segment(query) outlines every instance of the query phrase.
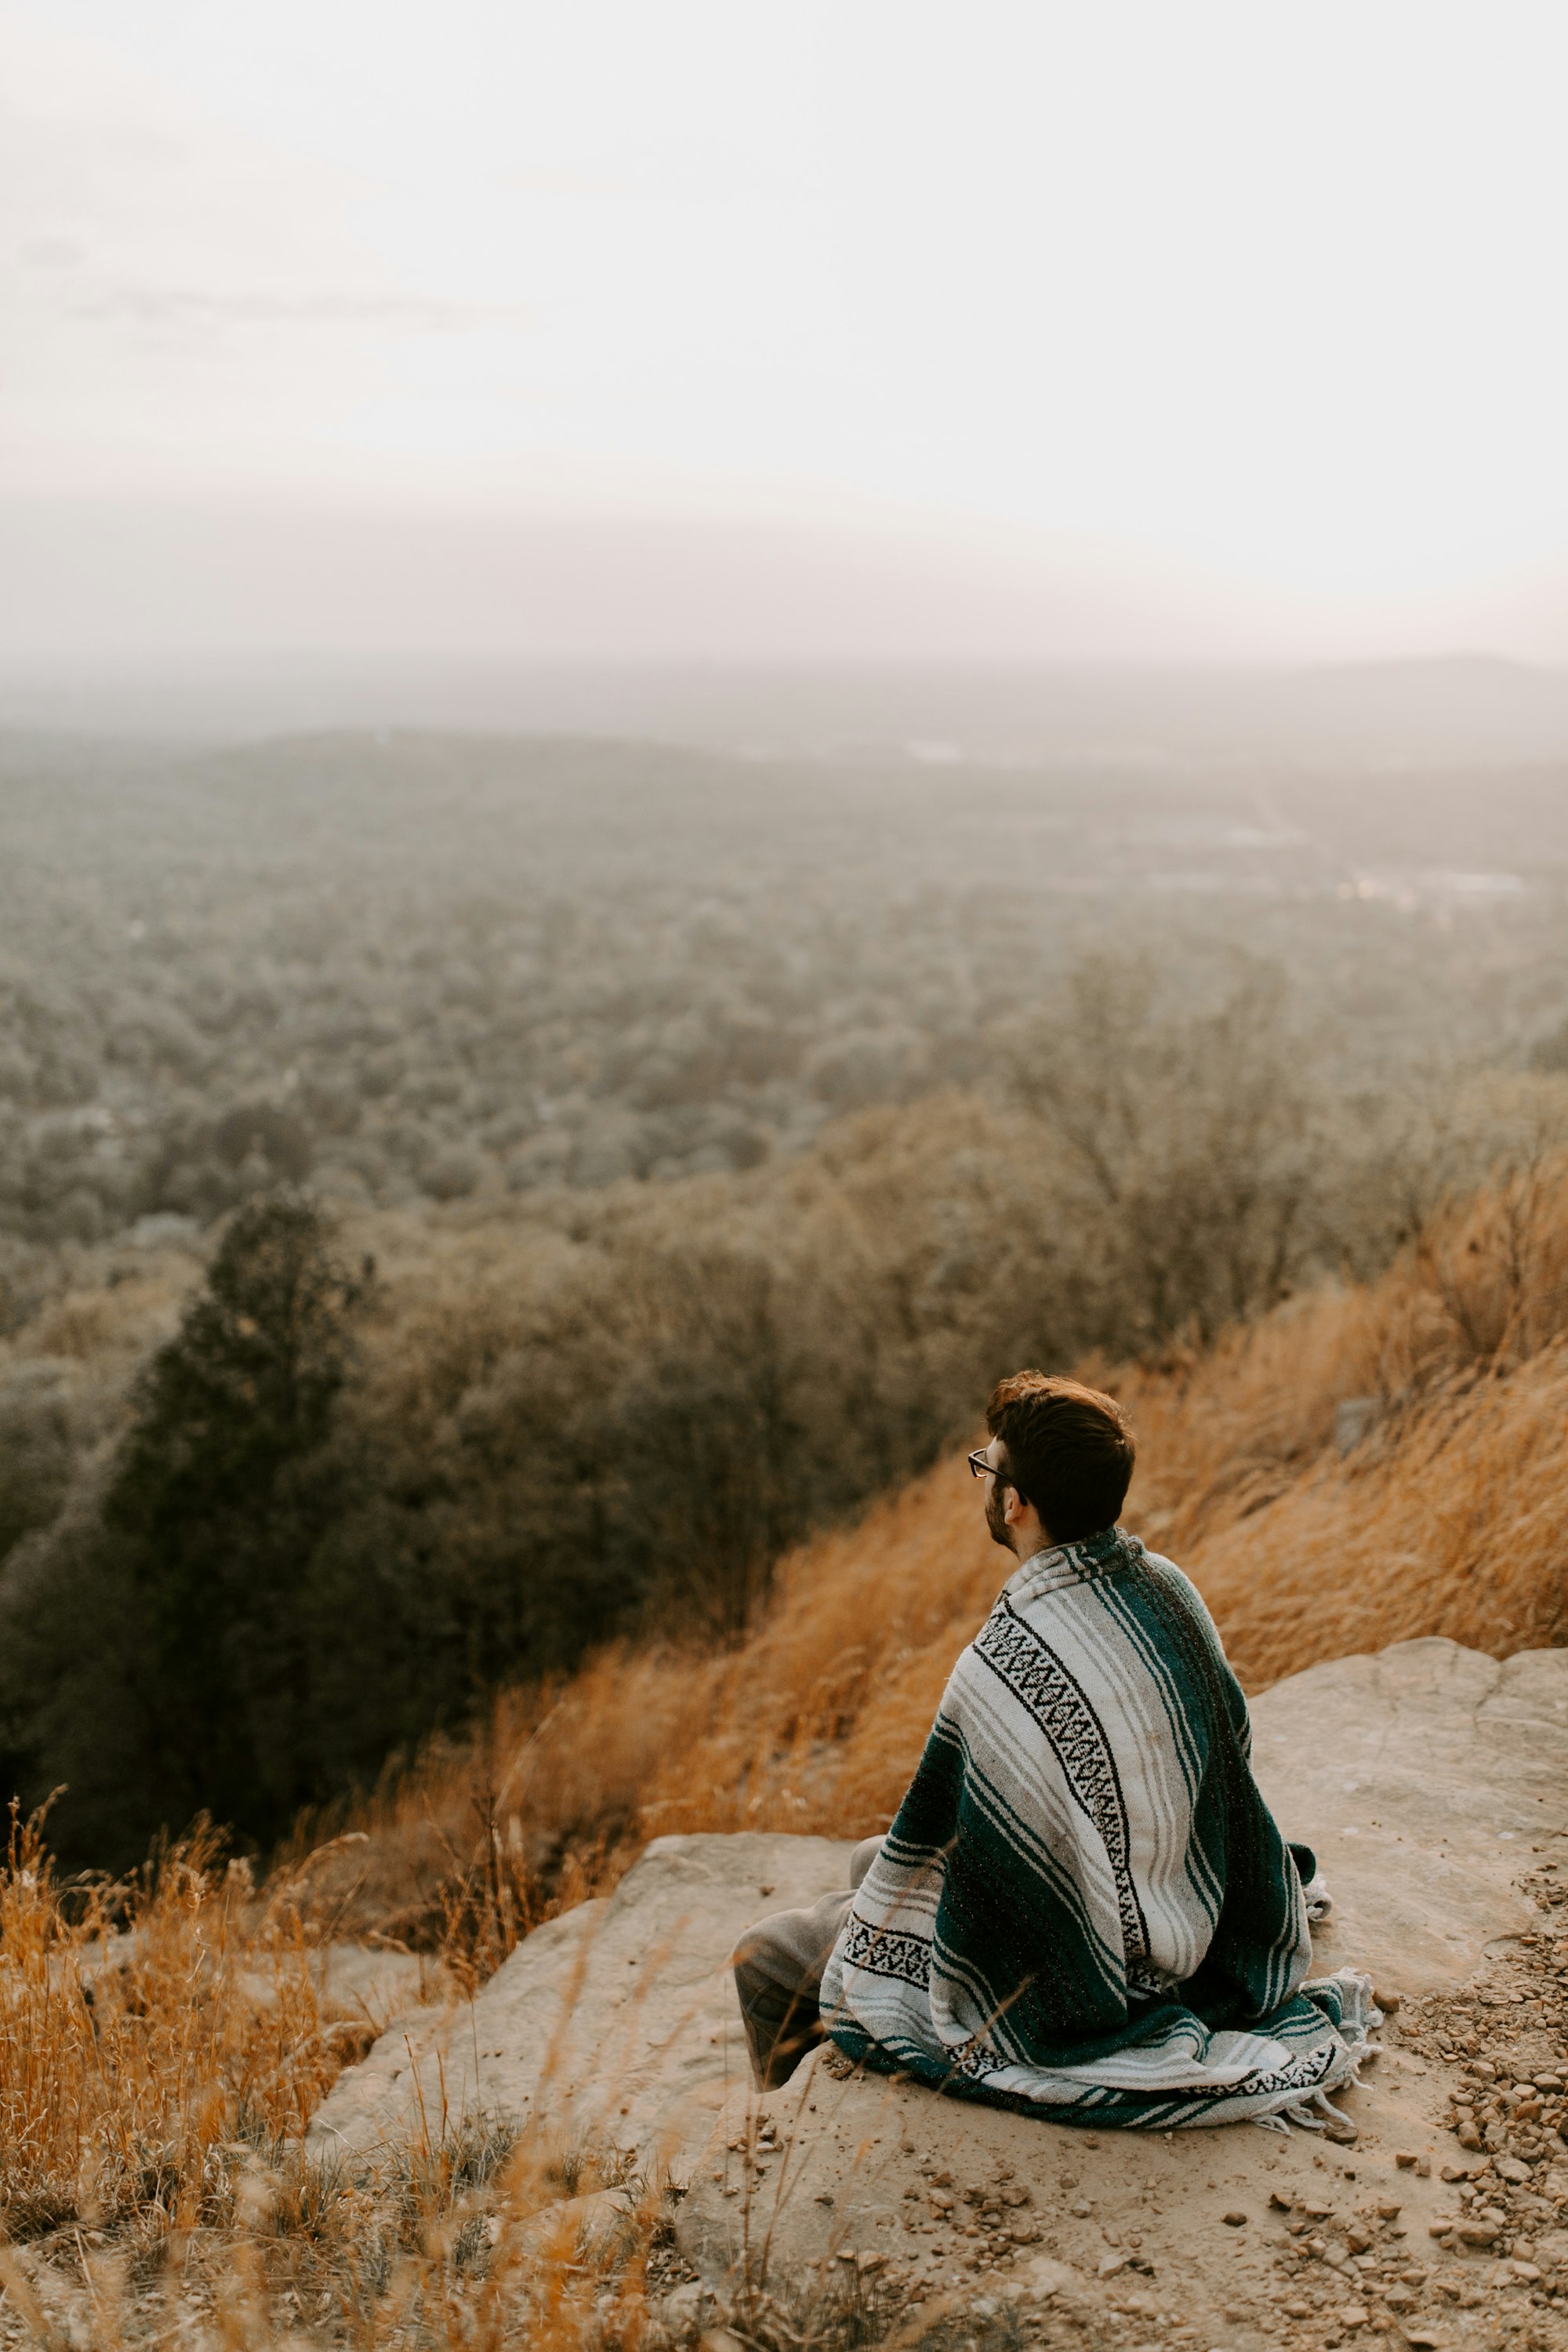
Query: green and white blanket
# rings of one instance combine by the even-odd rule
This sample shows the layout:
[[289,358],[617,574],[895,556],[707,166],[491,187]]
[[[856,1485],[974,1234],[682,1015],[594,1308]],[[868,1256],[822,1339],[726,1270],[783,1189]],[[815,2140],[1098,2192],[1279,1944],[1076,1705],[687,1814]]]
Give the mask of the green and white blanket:
[[1319,2121],[1327,2093],[1353,2074],[1368,2029],[1381,2021],[1367,1979],[1349,1973],[1308,1984],[1311,1948],[1300,1871],[1253,1780],[1247,1708],[1199,1594],[1174,1566],[1117,1528],[1084,1542],[1045,1550],[1018,1568],[952,1675],[916,1775],[834,1947],[821,1986],[821,2013],[835,2041],[853,2056],[954,2093],[1095,2126],[1166,2129],[1250,2118]]

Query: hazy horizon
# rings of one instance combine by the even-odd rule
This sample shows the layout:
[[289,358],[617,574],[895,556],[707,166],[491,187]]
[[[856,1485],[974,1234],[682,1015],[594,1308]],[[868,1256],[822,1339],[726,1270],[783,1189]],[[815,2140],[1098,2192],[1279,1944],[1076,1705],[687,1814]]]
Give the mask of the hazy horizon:
[[707,747],[752,759],[849,762],[889,758],[913,770],[1005,768],[1181,775],[1250,768],[1273,773],[1489,771],[1568,762],[1568,672],[1479,655],[1336,665],[788,661],[513,662],[405,653],[350,658],[322,653],[27,667],[0,656],[0,736],[161,740],[199,744],[326,733],[584,738]]
[[827,6],[591,0],[569,14],[486,0],[202,10],[186,0],[0,0],[0,110],[9,230],[0,258],[8,369],[0,445],[0,636],[11,671],[282,656],[548,662],[1301,663],[1476,654],[1568,662],[1568,487],[1559,459],[1568,344],[1550,294],[1568,171],[1553,118],[1563,45],[1555,14],[1531,5],[1451,14],[1325,5],[1307,23],[1213,0],[1189,9]]

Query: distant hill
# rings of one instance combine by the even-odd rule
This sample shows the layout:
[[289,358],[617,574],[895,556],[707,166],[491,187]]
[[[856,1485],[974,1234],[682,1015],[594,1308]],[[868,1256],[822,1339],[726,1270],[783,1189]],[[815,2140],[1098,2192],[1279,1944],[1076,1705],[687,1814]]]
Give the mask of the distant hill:
[[385,727],[640,738],[835,760],[889,751],[917,764],[940,765],[955,759],[1164,766],[1263,763],[1289,770],[1568,761],[1568,672],[1474,654],[1421,660],[1292,667],[922,666],[548,665],[420,658],[161,664],[65,673],[0,669],[0,728],[220,739],[319,729]]

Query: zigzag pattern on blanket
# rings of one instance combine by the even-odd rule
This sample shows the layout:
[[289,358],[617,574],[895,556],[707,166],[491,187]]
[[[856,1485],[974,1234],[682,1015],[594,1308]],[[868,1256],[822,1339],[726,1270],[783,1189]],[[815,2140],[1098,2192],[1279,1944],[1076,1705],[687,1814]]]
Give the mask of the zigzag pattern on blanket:
[[1131,1874],[1126,1809],[1110,1742],[1089,1702],[1059,1657],[1027,1622],[1015,1614],[1004,1595],[973,1644],[973,1655],[987,1666],[1032,1716],[1059,1758],[1068,1789],[1092,1822],[1103,1843],[1114,1878],[1125,1953],[1130,1959],[1142,1959],[1148,1953],[1147,1933]]
[[1199,1596],[1180,1571],[1116,1528],[1087,1543],[1047,1550],[1017,1569],[952,1675],[914,1780],[855,1901],[824,1976],[821,2009],[835,2040],[851,2055],[954,2092],[1094,2123],[1159,2128],[1299,2113],[1355,2072],[1355,2047],[1376,2019],[1366,1980],[1349,1974],[1310,1985],[1310,1937],[1298,1869],[1251,1777],[1247,1707]]

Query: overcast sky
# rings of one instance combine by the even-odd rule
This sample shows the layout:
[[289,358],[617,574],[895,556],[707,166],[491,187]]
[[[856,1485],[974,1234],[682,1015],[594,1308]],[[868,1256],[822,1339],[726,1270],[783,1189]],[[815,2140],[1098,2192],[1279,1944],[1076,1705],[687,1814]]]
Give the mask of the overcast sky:
[[1478,648],[1568,661],[1568,140],[1563,135],[1568,19],[1560,5],[1070,0],[0,0],[0,625],[14,656],[249,646],[587,654],[1330,655]]

